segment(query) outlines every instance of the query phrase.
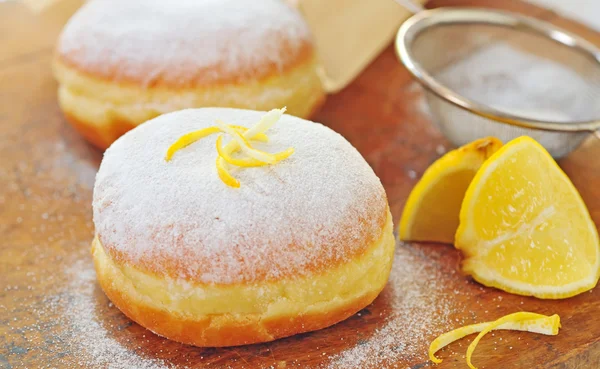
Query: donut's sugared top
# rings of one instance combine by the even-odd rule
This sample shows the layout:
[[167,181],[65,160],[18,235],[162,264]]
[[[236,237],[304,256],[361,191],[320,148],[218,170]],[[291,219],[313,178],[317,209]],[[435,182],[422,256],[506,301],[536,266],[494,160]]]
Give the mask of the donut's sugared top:
[[191,86],[198,84],[223,83],[259,79],[286,69],[312,56],[312,44],[309,29],[300,15],[280,0],[263,0],[257,1],[233,0],[91,0],[70,19],[58,41],[57,54],[60,60],[83,72],[118,81],[130,81],[146,85]]
[[350,260],[380,238],[387,215],[387,199],[381,183],[364,159],[342,136],[321,125],[284,114],[277,124],[266,132],[269,137],[269,143],[252,143],[259,149],[274,152],[292,147],[296,150],[292,156],[274,165],[249,168],[235,168],[232,172],[241,183],[241,188],[231,188],[222,182],[216,172],[215,134],[178,151],[169,162],[165,162],[165,154],[170,145],[185,133],[212,126],[217,118],[227,123],[249,127],[258,122],[264,113],[253,111],[219,108],[185,110],[161,116],[144,124],[121,137],[107,150],[96,178],[93,207],[96,232],[101,242],[112,257],[144,270],[198,282],[225,284],[279,279],[317,272],[322,268]]

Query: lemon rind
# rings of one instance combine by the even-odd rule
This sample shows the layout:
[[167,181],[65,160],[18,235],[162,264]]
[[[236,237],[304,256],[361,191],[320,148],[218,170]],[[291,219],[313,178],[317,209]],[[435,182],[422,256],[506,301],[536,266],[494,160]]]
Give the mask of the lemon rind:
[[466,355],[466,360],[470,369],[477,369],[472,363],[472,356],[480,340],[488,333],[495,330],[508,330],[521,331],[549,335],[557,335],[561,327],[560,318],[557,314],[550,316],[534,313],[522,311],[506,315],[494,321],[487,322],[463,326],[440,335],[429,344],[428,355],[430,360],[439,365],[443,360],[434,355],[443,348],[467,336],[475,333],[479,333],[469,346]]

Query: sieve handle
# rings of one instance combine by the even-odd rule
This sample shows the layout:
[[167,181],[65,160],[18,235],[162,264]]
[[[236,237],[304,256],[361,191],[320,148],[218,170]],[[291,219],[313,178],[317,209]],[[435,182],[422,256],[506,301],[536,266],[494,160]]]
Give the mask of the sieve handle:
[[395,0],[396,2],[402,6],[411,13],[416,14],[420,12],[425,10],[425,8],[421,5],[416,3],[411,0]]

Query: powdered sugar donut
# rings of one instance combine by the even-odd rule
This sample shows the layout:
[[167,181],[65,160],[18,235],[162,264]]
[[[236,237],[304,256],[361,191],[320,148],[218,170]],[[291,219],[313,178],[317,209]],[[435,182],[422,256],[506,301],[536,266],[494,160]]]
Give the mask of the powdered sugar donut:
[[164,113],[191,107],[220,106],[266,110],[287,105],[290,114],[306,117],[324,100],[324,94],[316,70],[316,57],[309,29],[299,14],[280,0],[247,1],[243,0],[94,0],[88,2],[69,20],[58,41],[54,61],[54,71],[59,84],[59,103],[67,118],[86,138],[99,147],[106,148],[123,133],[147,120]]
[[96,179],[93,206],[96,235],[93,245],[93,255],[100,284],[113,303],[132,319],[156,333],[177,341],[200,346],[227,346],[262,342],[326,327],[345,319],[372,302],[384,286],[390,271],[395,246],[392,222],[385,192],[378,178],[358,152],[340,135],[321,125],[285,114],[268,133],[269,143],[256,143],[257,147],[273,153],[292,146],[295,151],[292,156],[274,165],[238,169],[234,173],[242,185],[238,188],[230,188],[220,180],[215,168],[215,136],[209,136],[177,152],[169,162],[165,162],[165,151],[183,134],[211,126],[216,119],[246,127],[258,121],[264,113],[254,111],[219,108],[185,110],[160,116],[122,136],[106,152]]

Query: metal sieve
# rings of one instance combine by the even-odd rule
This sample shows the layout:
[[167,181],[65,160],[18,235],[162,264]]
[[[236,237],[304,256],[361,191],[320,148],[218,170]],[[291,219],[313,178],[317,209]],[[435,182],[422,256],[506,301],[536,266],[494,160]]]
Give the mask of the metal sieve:
[[594,132],[599,139],[600,119],[600,50],[590,43],[551,24],[528,17],[504,11],[475,8],[442,8],[426,10],[405,0],[399,2],[416,13],[401,26],[396,39],[396,50],[402,62],[425,89],[425,100],[434,122],[445,136],[455,145],[463,145],[480,137],[495,136],[506,142],[521,135],[528,135],[540,142],[555,158],[563,157],[579,146],[584,139]]

